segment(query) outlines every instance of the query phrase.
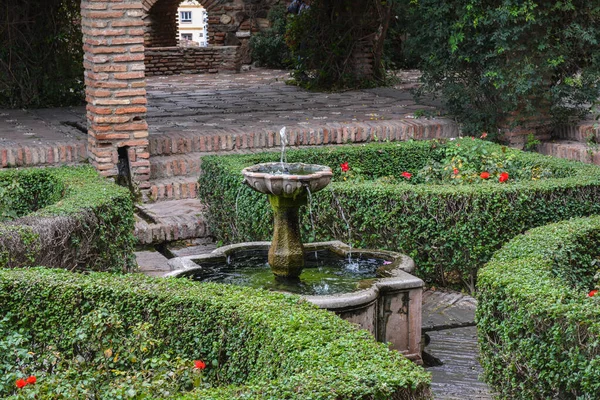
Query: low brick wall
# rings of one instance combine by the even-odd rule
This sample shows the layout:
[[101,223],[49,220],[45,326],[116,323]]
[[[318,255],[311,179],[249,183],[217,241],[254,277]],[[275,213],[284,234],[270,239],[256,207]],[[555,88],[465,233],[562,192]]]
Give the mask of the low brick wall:
[[210,47],[166,47],[146,48],[145,53],[146,76],[164,75],[168,75],[188,73],[214,73],[226,71],[240,72],[240,63],[238,55],[238,46],[212,46]]

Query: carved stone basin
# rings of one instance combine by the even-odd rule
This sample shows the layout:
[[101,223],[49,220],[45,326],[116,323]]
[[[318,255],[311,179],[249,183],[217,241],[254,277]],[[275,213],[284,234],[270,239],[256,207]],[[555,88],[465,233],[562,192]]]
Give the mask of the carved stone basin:
[[299,163],[282,163],[275,162],[254,165],[243,169],[242,173],[248,186],[261,193],[289,198],[294,198],[301,194],[305,194],[305,188],[309,188],[310,192],[314,193],[326,187],[330,182],[333,175],[331,168],[319,165]]

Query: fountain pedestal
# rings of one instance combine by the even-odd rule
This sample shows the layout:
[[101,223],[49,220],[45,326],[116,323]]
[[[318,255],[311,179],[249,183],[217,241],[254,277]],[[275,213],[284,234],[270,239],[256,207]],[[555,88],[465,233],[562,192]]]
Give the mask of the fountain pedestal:
[[274,230],[272,242],[268,254],[268,261],[272,271],[276,276],[290,278],[295,278],[299,277],[304,266],[304,248],[301,239],[299,220],[299,207],[307,204],[307,197],[301,195],[294,198],[273,195],[269,195],[268,198],[274,213]]
[[267,194],[274,213],[274,232],[271,247],[268,254],[268,261],[274,275],[287,278],[295,279],[299,277],[304,266],[304,249],[301,239],[299,220],[299,208],[307,203],[307,198],[310,193],[314,193],[324,188],[329,184],[333,174],[330,168],[326,166],[298,163],[281,163],[259,164],[246,168],[242,172],[244,179],[243,183],[260,193]]

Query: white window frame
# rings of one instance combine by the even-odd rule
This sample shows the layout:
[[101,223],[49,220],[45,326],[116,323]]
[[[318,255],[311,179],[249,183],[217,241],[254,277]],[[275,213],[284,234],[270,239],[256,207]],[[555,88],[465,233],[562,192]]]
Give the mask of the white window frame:
[[[180,22],[183,23],[192,23],[192,11],[180,11]],[[185,18],[185,17],[189,17],[190,18]]]
[[193,34],[191,33],[181,33],[181,40],[186,40],[193,41]]

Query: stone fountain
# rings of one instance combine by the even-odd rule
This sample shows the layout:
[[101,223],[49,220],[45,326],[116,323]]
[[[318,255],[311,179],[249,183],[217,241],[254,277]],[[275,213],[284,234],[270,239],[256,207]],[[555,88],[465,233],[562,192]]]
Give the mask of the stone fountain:
[[[324,189],[331,181],[333,174],[330,167],[310,164],[284,162],[285,156],[285,129],[281,129],[282,153],[281,162],[259,164],[243,169],[244,183],[256,191],[267,195],[274,214],[274,230],[271,242],[257,242],[236,244],[222,247],[209,254],[176,258],[168,261],[173,271],[166,276],[187,277],[198,280],[239,284],[301,294],[304,298],[320,307],[331,311],[371,332],[377,340],[390,343],[392,347],[416,362],[421,363],[421,304],[423,281],[409,274],[414,270],[414,262],[404,254],[386,251],[353,249],[339,241],[302,244],[299,220],[299,209],[306,204],[312,194]],[[313,284],[309,291],[295,290],[314,278],[303,273],[307,261],[312,264],[310,271],[315,271],[314,264],[321,265],[324,258],[328,260],[336,257],[333,275],[350,273],[352,277],[350,288],[344,277],[344,285],[338,285],[317,266],[318,275],[326,282]],[[260,284],[253,284],[255,280],[246,276],[261,275]],[[265,272],[264,253],[272,274]],[[367,265],[368,274],[363,273],[361,265]]]
[[243,183],[260,193],[267,194],[274,213],[274,232],[268,256],[268,262],[273,272],[276,276],[288,278],[298,278],[304,266],[304,248],[301,240],[299,220],[299,208],[307,204],[308,194],[317,192],[325,187],[330,183],[333,173],[329,167],[311,164],[295,163],[266,163],[245,168],[242,172],[244,179]]

